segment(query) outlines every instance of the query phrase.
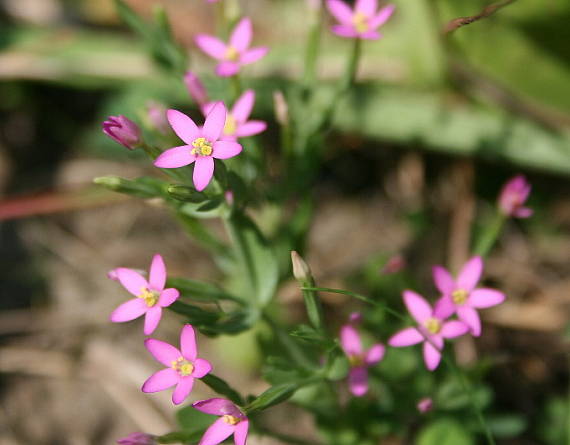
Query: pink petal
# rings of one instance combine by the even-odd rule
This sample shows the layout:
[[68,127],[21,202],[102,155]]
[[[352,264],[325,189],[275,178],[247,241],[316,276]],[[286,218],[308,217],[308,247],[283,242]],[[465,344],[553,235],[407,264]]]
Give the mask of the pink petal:
[[174,147],[165,151],[160,155],[157,158],[154,162],[154,166],[162,168],[177,168],[185,166],[190,164],[196,160],[196,156],[191,153],[192,146],[186,145],[182,146]]
[[371,30],[364,33],[360,33],[359,36],[359,38],[367,40],[377,40],[383,37],[384,36],[380,33],[376,31]]
[[217,102],[211,110],[206,117],[204,125],[202,129],[202,134],[208,141],[213,142],[217,141],[222,133],[226,121],[227,111],[225,105],[221,102]]
[[249,421],[246,419],[241,421],[235,426],[234,437],[234,441],[235,445],[246,445],[247,437],[248,433]]
[[245,65],[253,63],[264,57],[268,53],[269,49],[266,47],[257,47],[249,50],[243,53],[240,58],[240,64]]
[[430,342],[435,348],[441,351],[443,349],[444,345],[444,341],[443,337],[439,334],[436,335],[430,334],[426,336],[429,340],[430,341],[426,340],[426,341]]
[[226,399],[220,398],[212,398],[206,400],[198,401],[192,404],[193,407],[198,410],[207,414],[222,416],[227,414],[228,415],[232,415],[236,417],[241,417],[242,415],[240,410],[230,401]]
[[340,0],[327,0],[327,8],[339,23],[347,24],[351,24],[353,15],[353,11],[347,4]]
[[191,145],[195,139],[200,136],[198,127],[197,126],[192,119],[183,113],[173,109],[169,109],[167,112],[167,118],[172,128],[179,138],[183,140],[187,144]]
[[385,353],[385,349],[384,345],[380,344],[375,344],[367,352],[365,361],[368,366],[371,366],[381,361]]
[[249,18],[245,17],[238,23],[231,34],[229,43],[231,47],[235,49],[239,52],[245,51],[250,45],[252,37],[252,24]]
[[359,36],[358,32],[356,31],[352,25],[335,25],[331,27],[332,32],[338,35],[338,36],[350,38],[355,38]]
[[260,133],[266,130],[267,125],[264,121],[252,120],[238,126],[234,135],[237,137],[247,137],[255,135]]
[[349,325],[342,325],[340,333],[340,339],[342,348],[346,355],[350,356],[362,354],[363,351],[361,341],[357,331],[353,326]]
[[532,209],[525,207],[519,207],[521,208],[517,208],[514,212],[514,216],[520,218],[527,218],[533,215],[533,213],[534,213]]
[[425,299],[421,296],[414,292],[406,289],[403,293],[403,298],[406,306],[409,312],[412,316],[418,323],[423,324],[424,321],[432,316],[432,309]]
[[212,157],[219,159],[227,159],[235,156],[242,152],[242,145],[236,142],[224,140],[220,140],[214,143]]
[[455,281],[449,272],[444,267],[440,266],[434,266],[432,269],[432,275],[436,286],[439,291],[443,294],[451,294],[456,288]]
[[452,315],[456,310],[456,306],[452,299],[449,295],[444,295],[435,303],[434,312],[433,311],[434,317],[442,320],[446,319]]
[[198,47],[205,53],[214,59],[223,60],[225,56],[227,48],[226,44],[217,38],[209,35],[200,34],[195,37],[195,42]]
[[424,341],[424,336],[415,328],[407,328],[400,331],[391,337],[388,342],[389,345],[395,347],[403,347],[413,345]]
[[486,308],[494,306],[503,303],[506,297],[504,293],[494,289],[484,288],[480,288],[472,291],[469,296],[468,303],[471,306],[475,308]]
[[162,314],[162,308],[159,306],[155,306],[148,309],[145,316],[144,329],[143,331],[145,335],[149,335],[153,333],[160,321]]
[[465,290],[469,292],[474,289],[480,278],[482,273],[483,267],[483,262],[481,256],[475,256],[468,261],[463,267],[458,276],[457,281],[457,287]]
[[175,361],[182,356],[181,352],[173,346],[165,342],[159,340],[153,339],[146,339],[144,343],[146,348],[158,362],[168,367],[172,367],[172,362]]
[[177,384],[180,378],[178,373],[174,369],[170,368],[166,368],[156,372],[147,379],[144,383],[142,387],[142,391],[146,393],[151,393],[161,391],[169,388]]
[[192,374],[192,377],[199,378],[201,378],[208,374],[212,370],[212,366],[209,361],[199,358],[194,361],[194,370]]
[[143,299],[139,298],[134,298],[124,303],[119,306],[111,313],[110,317],[110,321],[115,322],[123,322],[130,321],[139,317],[147,311],[148,307]]
[[194,329],[192,325],[186,324],[183,328],[181,332],[180,340],[180,344],[183,357],[188,360],[193,361],[197,358],[197,348]]
[[202,156],[197,158],[193,174],[193,181],[195,188],[199,191],[203,191],[209,183],[213,175],[214,167],[214,159],[210,156]]
[[357,0],[355,4],[355,12],[358,12],[368,17],[372,16],[376,13],[377,7],[377,0]]
[[424,361],[428,370],[432,371],[436,369],[440,363],[441,357],[441,353],[436,349],[428,342],[424,342],[423,347],[423,353]]
[[226,61],[219,63],[216,68],[216,74],[221,77],[230,77],[238,73],[240,68],[240,65],[235,62]]
[[172,400],[175,405],[181,404],[189,395],[193,387],[194,379],[192,376],[188,376],[180,378],[176,387],[172,395]]
[[175,301],[179,298],[179,292],[177,289],[173,288],[168,288],[164,290],[163,290],[159,297],[158,304],[162,307],[167,307],[169,306]]
[[390,18],[393,13],[395,9],[395,5],[390,4],[381,9],[369,22],[369,26],[374,29],[375,29],[381,26]]
[[464,335],[469,332],[469,327],[465,323],[456,320],[452,320],[443,324],[442,328],[440,332],[440,335],[445,338],[453,338]]
[[352,394],[358,397],[363,396],[368,390],[368,373],[366,367],[355,367],[350,370],[348,378],[349,382],[349,387]]
[[142,293],[143,289],[148,288],[149,285],[147,281],[142,275],[132,269],[122,268],[115,269],[117,277],[119,281],[127,290],[127,291],[136,296],[138,296]]
[[479,316],[476,310],[470,307],[466,306],[461,306],[463,307],[458,307],[457,312],[459,319],[469,326],[472,335],[476,337],[480,336],[481,332],[481,324]]
[[216,445],[222,442],[232,434],[236,427],[225,422],[223,418],[219,418],[207,429],[199,443],[199,445]]
[[232,108],[231,114],[238,123],[242,123],[246,122],[250,115],[252,111],[255,101],[255,92],[250,89],[244,92],[238,99],[235,103]]
[[149,277],[149,283],[153,290],[160,292],[164,289],[166,278],[166,270],[164,261],[161,255],[156,254],[153,258],[150,268]]

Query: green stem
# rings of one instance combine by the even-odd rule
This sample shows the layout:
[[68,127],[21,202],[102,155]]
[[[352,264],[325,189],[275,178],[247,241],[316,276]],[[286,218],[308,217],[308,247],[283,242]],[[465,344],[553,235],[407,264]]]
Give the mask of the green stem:
[[312,361],[307,357],[305,353],[286,331],[285,332],[271,316],[264,312],[262,315],[263,320],[266,322],[273,332],[275,336],[285,349],[293,362],[297,363],[306,368],[312,368],[314,365]]
[[242,87],[241,78],[240,80],[239,74],[234,74],[236,75],[230,77],[231,90],[232,98],[234,102],[239,98],[242,93]]
[[310,90],[314,85],[316,77],[316,69],[319,52],[321,37],[321,27],[323,19],[322,7],[317,11],[310,11],[314,15],[308,36],[305,52],[304,63],[303,85],[306,90]]
[[315,286],[314,279],[311,277],[304,282],[302,284],[301,288],[309,320],[312,326],[317,330],[324,333],[324,318],[322,306],[319,296],[317,295],[317,291],[310,289]]
[[477,241],[476,245],[474,249],[474,253],[483,257],[487,256],[498,239],[501,233],[507,218],[502,212],[498,211],[491,223],[487,225]]

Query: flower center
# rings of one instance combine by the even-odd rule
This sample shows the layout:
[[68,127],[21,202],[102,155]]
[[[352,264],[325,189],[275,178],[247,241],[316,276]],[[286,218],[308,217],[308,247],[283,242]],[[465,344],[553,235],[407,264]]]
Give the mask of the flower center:
[[438,334],[440,331],[442,326],[440,320],[439,320],[435,318],[430,318],[426,320],[424,325],[428,332],[432,334]]
[[226,50],[224,58],[230,61],[237,62],[239,58],[239,52],[232,46],[228,46]]
[[467,291],[463,289],[457,289],[452,292],[452,299],[454,303],[458,305],[462,305],[466,303],[468,295],[469,295]]
[[182,377],[188,376],[192,374],[194,370],[194,366],[191,362],[187,360],[182,357],[180,357],[176,360],[172,361],[172,368],[179,373]]
[[368,17],[364,14],[361,12],[357,12],[353,15],[352,19],[352,23],[358,33],[364,33],[368,31],[369,29],[368,21]]
[[230,114],[228,114],[226,118],[226,120],[225,125],[223,130],[223,134],[228,135],[232,135],[236,132],[237,128],[237,122],[235,118]]
[[223,415],[222,417],[223,421],[230,425],[235,425],[241,421],[242,420],[232,415]]
[[191,154],[198,156],[209,156],[213,153],[212,143],[202,137],[193,140],[192,145]]
[[144,288],[141,289],[141,294],[137,297],[143,299],[148,307],[153,307],[158,301],[160,294],[156,291],[152,291],[147,288],[142,287]]
[[364,358],[360,355],[349,355],[348,357],[349,363],[351,367],[360,367],[364,365]]

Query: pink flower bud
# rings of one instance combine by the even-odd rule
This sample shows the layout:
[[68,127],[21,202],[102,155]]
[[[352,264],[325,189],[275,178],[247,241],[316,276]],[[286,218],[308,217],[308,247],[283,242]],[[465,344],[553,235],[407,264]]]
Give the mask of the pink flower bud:
[[381,270],[381,274],[394,274],[399,272],[406,267],[406,262],[405,258],[401,255],[395,255],[390,258]]
[[184,75],[184,82],[190,95],[195,102],[201,107],[208,102],[208,97],[207,92],[203,84],[197,76],[193,72],[189,71]]
[[527,207],[523,207],[531,191],[531,186],[523,175],[517,175],[511,179],[503,186],[498,201],[499,208],[505,215],[518,218],[528,218],[533,214],[533,210]]
[[154,102],[150,102],[147,107],[147,114],[148,120],[152,126],[158,131],[163,134],[167,134],[170,130],[170,126],[167,119],[166,114],[166,108],[161,104]]
[[154,445],[158,443],[155,439],[155,436],[144,433],[135,432],[130,434],[124,438],[117,440],[117,443],[121,445]]
[[358,324],[362,322],[362,314],[359,312],[354,312],[349,315],[349,323],[354,324]]
[[433,407],[433,401],[431,398],[427,397],[426,398],[422,398],[417,404],[417,408],[419,412],[424,413],[431,411]]
[[132,121],[122,115],[117,116],[110,116],[102,125],[102,129],[105,134],[130,150],[137,148],[141,141],[141,132],[139,127]]

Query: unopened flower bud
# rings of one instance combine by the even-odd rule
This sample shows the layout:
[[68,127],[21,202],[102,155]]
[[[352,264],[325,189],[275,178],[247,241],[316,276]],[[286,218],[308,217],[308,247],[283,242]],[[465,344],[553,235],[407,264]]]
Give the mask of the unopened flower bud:
[[388,260],[384,266],[381,271],[382,274],[394,274],[399,272],[406,267],[406,262],[405,258],[401,255],[395,255],[388,259]]
[[130,150],[137,148],[141,141],[141,132],[139,127],[134,122],[122,115],[117,116],[110,116],[102,125],[102,129],[105,134]]
[[274,111],[277,122],[282,125],[288,125],[289,121],[289,114],[288,105],[286,101],[285,97],[282,91],[278,90],[273,92]]
[[205,88],[203,84],[197,76],[193,72],[189,71],[184,75],[184,82],[190,95],[195,102],[201,107],[208,102],[208,96]]
[[358,324],[362,322],[363,316],[362,318],[362,313],[358,312],[354,312],[349,315],[349,323],[353,324]]
[[534,210],[524,206],[525,203],[531,191],[531,186],[523,175],[517,175],[508,181],[502,188],[498,201],[499,209],[507,216],[519,218],[527,218],[531,216]]
[[136,432],[130,434],[124,438],[117,440],[117,443],[121,445],[153,445],[158,444],[155,436],[149,434]]
[[311,271],[308,265],[296,251],[291,251],[291,256],[293,271],[294,276],[297,280],[302,282],[310,280],[312,276]]
[[151,126],[161,133],[166,134],[169,132],[170,128],[166,115],[166,109],[164,105],[154,102],[150,102],[147,107],[147,117],[149,122]]
[[417,404],[417,408],[421,413],[425,413],[431,411],[433,407],[433,401],[431,398],[427,397],[426,398],[422,398]]

